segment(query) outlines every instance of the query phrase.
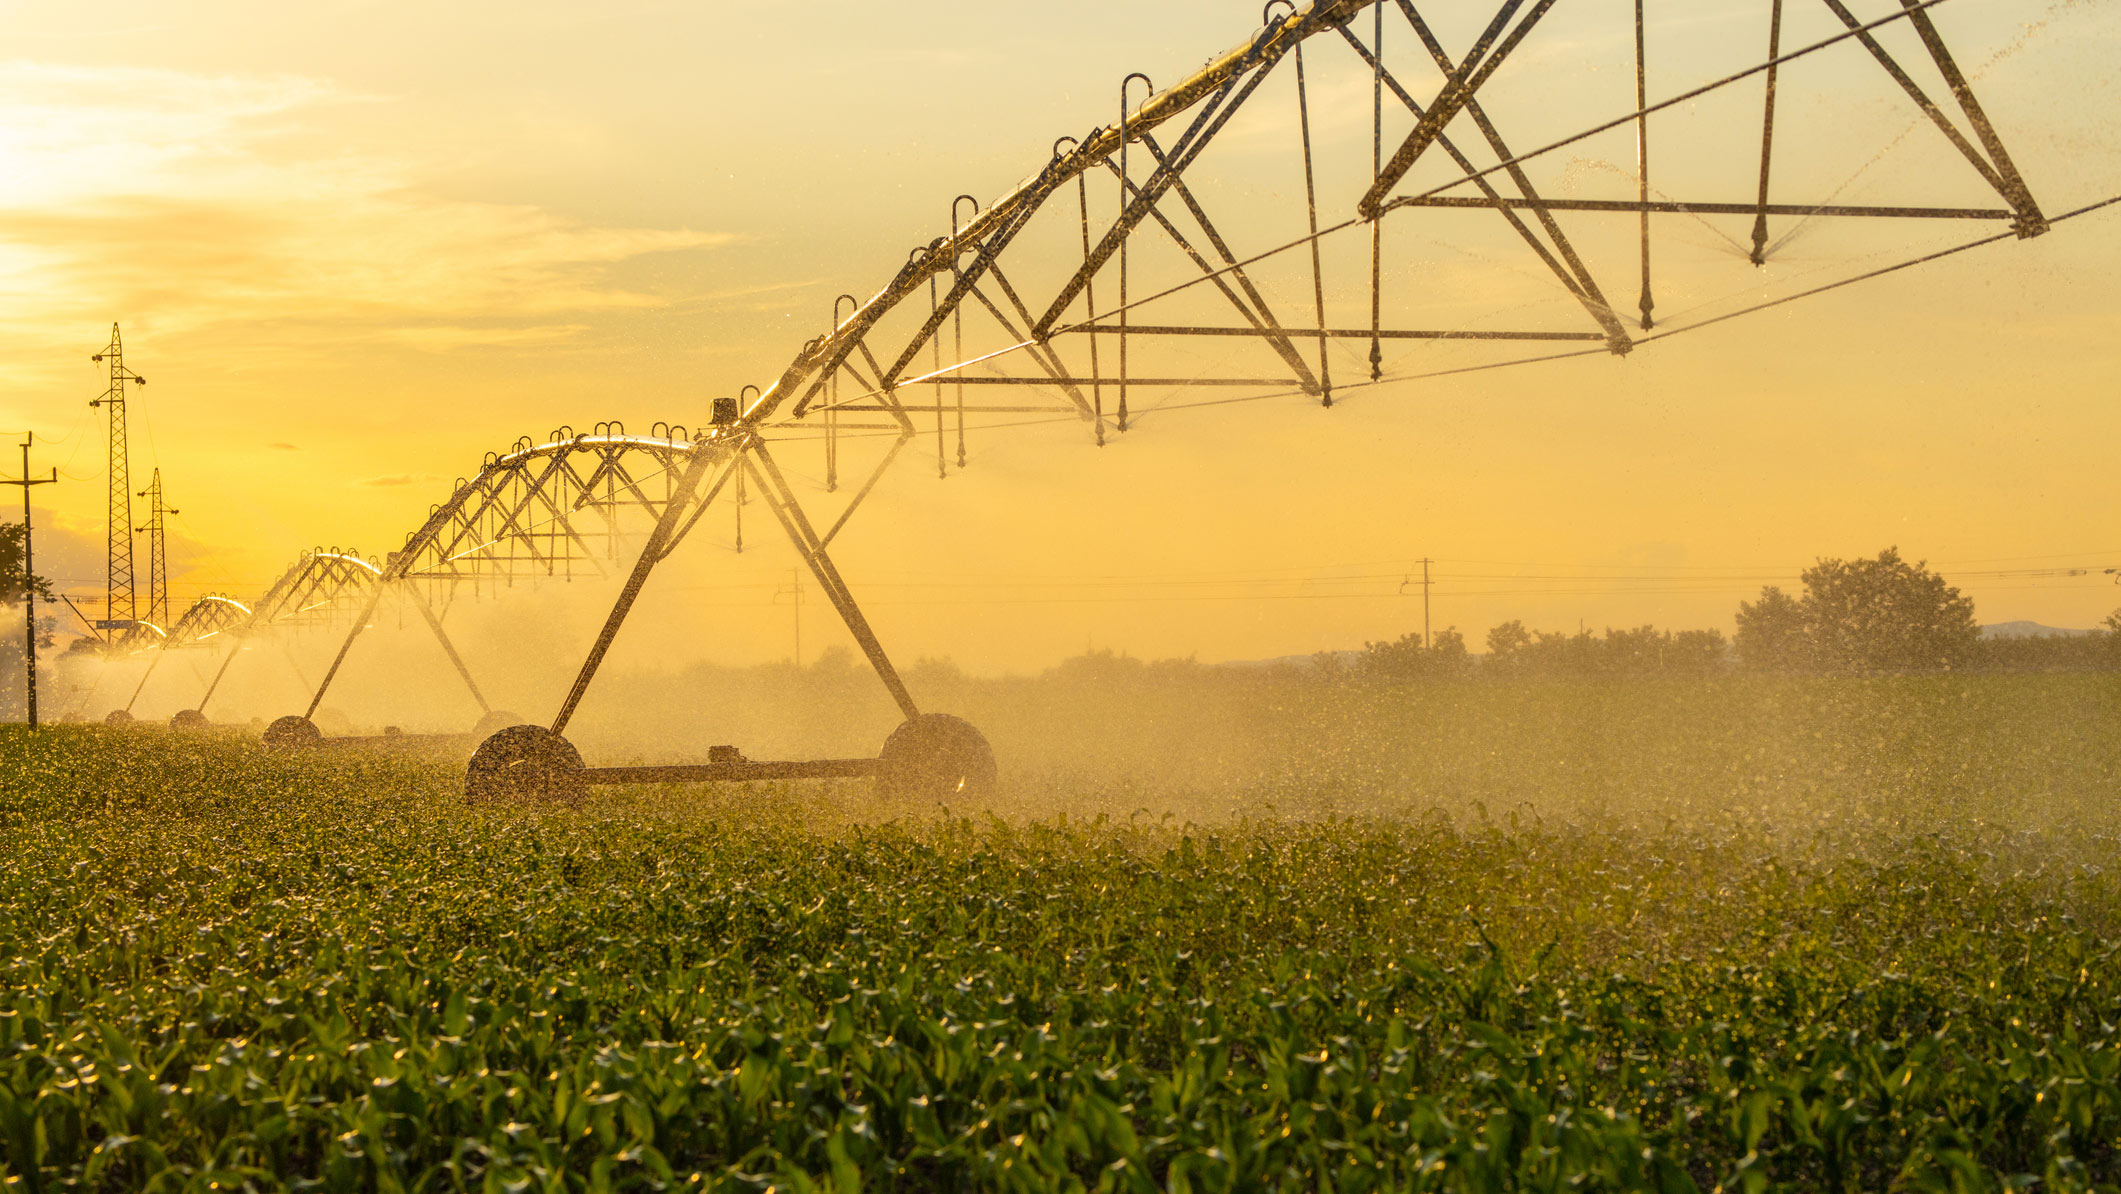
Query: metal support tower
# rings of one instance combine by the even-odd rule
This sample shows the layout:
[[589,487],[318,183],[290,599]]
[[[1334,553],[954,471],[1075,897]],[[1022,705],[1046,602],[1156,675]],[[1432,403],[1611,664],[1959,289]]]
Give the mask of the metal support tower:
[[170,625],[167,580],[165,515],[181,512],[166,506],[158,467],[152,471],[150,486],[136,495],[148,499],[149,518],[146,526],[133,529],[148,536],[148,599],[144,621],[166,633]]
[[90,358],[96,362],[109,362],[109,383],[107,389],[89,405],[108,408],[108,494],[107,555],[108,559],[106,617],[95,625],[97,629],[128,632],[135,628],[137,611],[132,542],[131,501],[125,384],[144,385],[146,379],[124,366],[119,325],[114,322],[108,347]]

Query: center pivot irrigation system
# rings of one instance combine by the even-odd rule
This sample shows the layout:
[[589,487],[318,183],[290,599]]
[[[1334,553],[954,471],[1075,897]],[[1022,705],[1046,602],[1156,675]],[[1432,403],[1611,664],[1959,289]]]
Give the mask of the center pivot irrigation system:
[[[1121,82],[1115,123],[1057,142],[1039,170],[990,204],[958,196],[947,233],[919,247],[870,299],[840,296],[830,323],[769,386],[717,401],[705,430],[659,425],[643,437],[609,423],[496,452],[358,585],[364,602],[305,711],[272,724],[270,743],[320,742],[312,717],[379,604],[394,593],[424,611],[481,711],[493,713],[433,612],[460,591],[527,578],[623,571],[623,584],[563,701],[544,725],[513,724],[486,737],[468,766],[471,798],[570,798],[589,784],[868,776],[907,795],[977,794],[995,781],[993,753],[967,722],[921,709],[878,640],[829,550],[885,471],[932,435],[938,476],[966,466],[968,430],[1073,422],[1100,446],[1166,411],[1260,399],[1323,405],[1378,385],[1580,355],[1625,354],[1646,343],[1991,243],[2031,237],[2107,203],[2044,214],[1942,32],[1947,0],[1787,0],[1727,6],[1704,23],[1697,4],[1659,6],[1689,18],[1666,30],[1643,19],[1542,45],[1570,7],[1553,0],[1504,0],[1491,13],[1403,0],[1323,0],[1303,7],[1271,4],[1253,37],[1161,91],[1139,74]],[[751,490],[767,505],[905,717],[875,758],[765,763],[722,747],[696,766],[587,767],[564,735],[644,585],[724,495]],[[1879,164],[1890,152],[1921,167],[1903,196]],[[1709,73],[1653,100],[1650,86],[1700,62]],[[1843,235],[1856,227],[1904,231],[1886,251]],[[785,462],[797,450],[821,454],[810,472]],[[1806,255],[1779,253],[1802,230]],[[1626,313],[1608,295],[1635,288]],[[1476,246],[1453,259],[1441,243]],[[1603,53],[1611,70],[1580,68]]]

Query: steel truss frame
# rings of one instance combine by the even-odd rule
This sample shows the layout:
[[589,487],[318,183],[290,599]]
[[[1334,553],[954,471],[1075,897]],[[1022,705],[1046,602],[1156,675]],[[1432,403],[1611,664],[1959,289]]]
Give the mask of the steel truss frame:
[[263,632],[327,627],[345,618],[354,602],[371,589],[379,568],[355,552],[332,547],[304,552],[262,595],[247,605],[225,594],[207,594],[187,608],[153,646],[145,648],[149,662],[122,711],[128,715],[170,650],[201,646],[224,636],[228,649],[193,712],[202,712],[246,643]]
[[[629,437],[612,423],[491,454],[390,558],[308,707],[311,716],[385,592],[419,585],[444,609],[462,585],[505,587],[524,577],[565,578],[618,559],[621,513],[651,516],[655,524],[548,731],[564,732],[649,576],[732,483],[760,494],[908,721],[921,715],[828,552],[832,542],[907,446],[933,428],[938,474],[949,475],[947,442],[954,427],[961,469],[968,424],[1033,415],[1080,421],[1101,445],[1136,425],[1139,392],[1203,387],[1334,403],[1333,342],[1368,341],[1368,382],[1388,379],[1381,347],[1392,341],[1459,340],[1547,344],[1558,355],[1632,351],[1654,327],[1653,216],[1753,216],[1750,259],[1766,260],[1774,221],[1798,218],[1995,222],[2007,230],[1982,241],[2040,235],[2050,224],[1930,16],[1945,0],[1900,0],[1886,16],[1864,21],[1839,0],[1820,0],[1844,29],[1808,46],[1783,46],[1785,0],[1764,0],[1760,63],[1655,103],[1648,97],[1644,0],[1634,4],[1635,110],[1580,134],[1526,151],[1508,139],[1480,98],[1560,0],[1501,0],[1471,45],[1454,54],[1415,0],[1277,0],[1288,11],[1194,74],[1130,106],[1136,75],[1122,83],[1118,119],[1079,138],[1061,138],[1043,168],[965,220],[953,202],[950,232],[912,251],[896,275],[866,301],[841,295],[829,331],[805,344],[778,377],[695,435],[662,424],[648,437]],[[1788,63],[1843,44],[1866,52],[1998,198],[1989,206],[1899,206],[1771,201],[1780,72]],[[1384,226],[1424,212],[1491,211],[1581,314],[1577,326],[1481,329],[1390,326],[1384,321]],[[1262,251],[1240,252],[1189,177],[1206,151],[1285,63],[1293,79],[1307,234]],[[1757,76],[1763,84],[1758,166],[1727,196],[1652,199],[1649,116]],[[1354,191],[1324,194],[1315,162],[1305,54],[1351,54],[1371,78],[1370,176]],[[1560,198],[1541,192],[1526,164],[1592,135],[1631,127],[1637,142],[1635,199]],[[813,520],[768,443],[821,443],[827,491],[840,489],[840,438],[855,431],[891,437],[882,459],[831,520]],[[1564,219],[1634,216],[1639,246],[1636,310],[1624,320]],[[1329,322],[1321,239],[1369,226],[1368,327]],[[1246,372],[1161,377],[1129,348],[1141,341],[1260,342],[1266,367]],[[776,774],[859,774],[874,770],[874,759],[822,763],[588,770],[590,782],[760,777],[743,767],[782,767]],[[1082,251],[1060,277],[1033,283],[1026,230],[1041,213],[1070,227]],[[1310,309],[1276,308],[1257,275],[1263,261],[1308,249]],[[1178,285],[1138,295],[1129,253],[1143,239],[1191,264]],[[1878,37],[1881,28],[1902,24],[1913,29],[1950,99],[1932,98]],[[1230,308],[1228,324],[1140,318],[1181,291]],[[1388,25],[1442,81],[1420,91],[1384,55]],[[1415,168],[1436,157],[1449,162],[1445,182],[1407,193]],[[1012,386],[1012,400],[967,399],[967,388]],[[1003,347],[965,350],[967,325]],[[1110,190],[1109,216],[1092,206],[1091,187]],[[1411,119],[1412,129],[1390,146],[1385,131]]]
[[[631,435],[614,421],[580,434],[563,426],[540,443],[523,436],[507,452],[488,453],[475,477],[459,480],[454,490],[377,570],[367,600],[315,690],[303,718],[313,718],[356,641],[388,594],[401,594],[419,611],[483,714],[494,710],[441,625],[449,606],[461,596],[506,588],[531,579],[565,580],[582,575],[607,575],[631,543],[626,521],[644,516],[655,521],[646,549],[633,568],[639,577],[676,547],[734,475],[731,432],[717,431],[691,437],[683,426],[657,423],[648,435]],[[609,644],[610,634],[603,636],[557,723],[563,726]],[[628,608],[640,585],[631,579],[621,600]],[[719,478],[702,490],[702,481],[719,467]]]
[[[185,712],[203,718],[203,712],[244,647],[257,636],[277,631],[322,629],[344,620],[355,602],[373,587],[378,566],[354,551],[331,547],[304,552],[264,593],[248,606],[226,595],[210,594],[201,598],[185,611],[160,645],[125,708],[129,712],[169,649],[200,646],[225,636],[227,650],[195,707]],[[287,658],[299,679],[300,671],[291,654]]]
[[[912,413],[1020,414],[1024,406],[967,406],[963,386],[1008,385],[1059,391],[1055,401],[1032,410],[1075,413],[1104,433],[1103,389],[1115,390],[1117,424],[1128,422],[1129,388],[1193,386],[1290,389],[1330,402],[1333,386],[1326,340],[1369,339],[1373,380],[1380,378],[1381,342],[1397,339],[1479,339],[1600,343],[1619,354],[1635,344],[1557,213],[1634,214],[1640,222],[1642,330],[1653,327],[1650,216],[1716,214],[1754,215],[1754,260],[1763,261],[1770,219],[1781,217],[2008,221],[2021,237],[2045,231],[2047,220],[1928,14],[1945,0],[1900,0],[1900,11],[1866,24],[1837,0],[1822,0],[1848,32],[1786,53],[1782,48],[1783,0],[1769,0],[1765,62],[1654,105],[1647,101],[1643,3],[1635,5],[1637,112],[1532,152],[1514,151],[1477,96],[1559,0],[1503,0],[1475,44],[1455,62],[1414,0],[1321,0],[1276,21],[1196,74],[1080,140],[972,220],[914,253],[890,283],[803,350],[743,413],[744,422],[769,428],[817,414],[886,413],[908,429]],[[1998,195],[2004,206],[1956,207],[1769,202],[1780,67],[1841,42],[1861,44]],[[1584,312],[1588,327],[1481,331],[1384,327],[1381,315],[1383,216],[1422,209],[1481,209],[1494,211]],[[1310,234],[1260,254],[1238,257],[1185,174],[1283,61],[1293,65]],[[1756,74],[1766,81],[1757,190],[1747,199],[1651,200],[1648,116]],[[1346,48],[1374,73],[1373,178],[1352,201],[1353,218],[1321,229],[1303,57],[1311,42]],[[1636,200],[1561,199],[1542,194],[1524,167],[1528,161],[1596,133],[1632,124],[1639,140]],[[1127,248],[1137,236],[1166,240],[1200,269],[1183,287],[1211,286],[1243,322],[1136,325],[1131,313],[1172,293],[1135,298],[1126,289]],[[1281,358],[1284,376],[1131,377],[1127,345],[1133,336],[1262,338]],[[1073,188],[1084,247],[1081,264],[1060,285],[1025,296],[1003,266],[1028,223],[1050,205],[1066,203]],[[1369,328],[1327,327],[1317,246],[1320,237],[1364,223],[1373,227]],[[1307,326],[1271,307],[1248,272],[1268,256],[1309,247],[1315,319]],[[1902,22],[1913,26],[1973,132],[1964,133],[1877,39],[1880,27]],[[1387,67],[1381,53],[1388,9],[1446,77],[1425,101]],[[940,354],[945,326],[960,335],[966,317],[991,320],[1010,343],[1004,351],[943,362]],[[1391,194],[1432,149],[1448,157],[1459,173],[1441,185],[1410,196]],[[1085,192],[1091,179],[1108,175],[1122,189],[1118,215],[1095,236]],[[1387,160],[1384,156],[1386,94],[1417,123]],[[1481,169],[1447,132],[1462,117],[1498,163]],[[912,331],[886,331],[885,318],[908,307],[926,287],[932,298]],[[1099,311],[1094,286],[1104,273],[1117,274],[1119,302]],[[1086,340],[1091,369],[1070,368],[1060,346]],[[900,393],[919,384],[935,386],[934,406],[907,406]],[[1115,344],[1116,374],[1096,368],[1100,340]],[[1375,20],[1367,44],[1353,26],[1366,8]],[[1128,162],[1136,145],[1149,164],[1141,178]],[[1167,126],[1181,129],[1167,148],[1157,137]],[[909,374],[925,349],[929,367]]]
[[[192,713],[201,715],[244,645],[260,633],[351,625],[329,669],[316,685],[307,716],[313,715],[350,649],[386,599],[402,600],[424,621],[482,713],[493,711],[442,622],[458,597],[487,595],[527,580],[606,574],[622,559],[628,543],[622,523],[629,516],[660,517],[681,489],[681,479],[698,446],[684,427],[658,423],[647,436],[629,435],[613,421],[579,434],[563,426],[540,443],[523,436],[505,452],[488,453],[475,477],[458,479],[454,493],[381,564],[339,547],[306,552],[249,607],[219,594],[196,601],[160,641],[126,709],[128,713],[168,649],[199,644],[228,631],[232,644]],[[689,530],[703,504],[676,533]]]

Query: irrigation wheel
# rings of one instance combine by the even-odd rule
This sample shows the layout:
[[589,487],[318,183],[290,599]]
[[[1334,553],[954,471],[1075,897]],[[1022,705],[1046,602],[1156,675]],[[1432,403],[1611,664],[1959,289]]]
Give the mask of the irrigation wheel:
[[580,803],[588,788],[582,777],[583,763],[576,749],[564,738],[541,726],[520,723],[500,730],[483,741],[468,764],[466,779],[466,801],[473,805],[489,803]]
[[127,710],[119,709],[109,713],[104,720],[106,725],[113,726],[123,726],[133,724],[135,719]]
[[185,709],[178,712],[171,717],[169,724],[172,729],[183,730],[205,729],[210,724],[203,712],[197,709]]
[[894,799],[916,799],[923,802],[956,799],[983,799],[993,794],[998,770],[993,752],[983,735],[967,721],[953,715],[929,713],[908,720],[890,735],[880,752],[877,780],[878,794]]
[[504,710],[491,710],[482,715],[469,732],[483,741],[497,731],[526,723],[520,715]]
[[316,744],[322,740],[322,733],[311,720],[301,715],[285,715],[273,721],[264,732],[262,740],[266,746],[278,748],[302,747]]

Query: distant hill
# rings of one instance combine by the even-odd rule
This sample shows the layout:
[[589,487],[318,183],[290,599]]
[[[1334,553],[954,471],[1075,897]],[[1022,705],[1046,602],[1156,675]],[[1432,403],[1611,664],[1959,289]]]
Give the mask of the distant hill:
[[2079,637],[2101,633],[2097,630],[2087,629],[2057,628],[2034,622],[2021,620],[1985,625],[1980,628],[1980,636],[1984,639],[2011,639],[2041,637]]

